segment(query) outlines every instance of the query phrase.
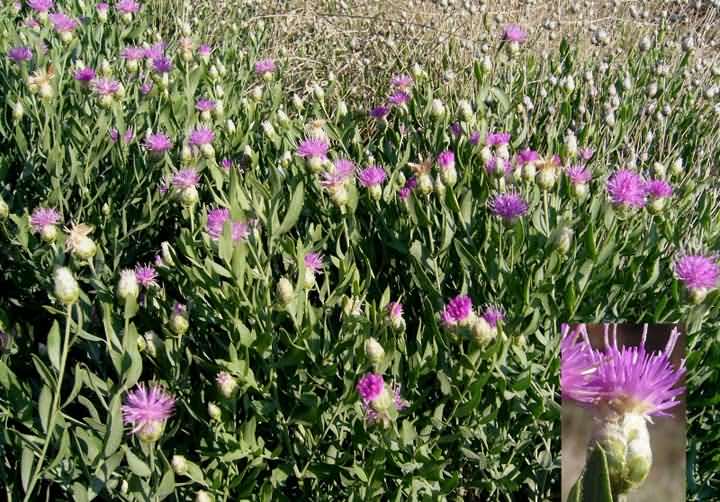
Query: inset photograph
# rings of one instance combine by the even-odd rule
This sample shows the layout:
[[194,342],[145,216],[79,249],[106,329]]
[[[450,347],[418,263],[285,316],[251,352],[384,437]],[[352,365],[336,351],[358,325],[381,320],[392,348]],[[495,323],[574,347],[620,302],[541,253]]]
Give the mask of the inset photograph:
[[562,500],[570,502],[596,501],[631,502],[681,502],[686,500],[686,431],[684,334],[680,326],[668,325],[593,324],[563,324],[562,329],[561,358],[562,423],[561,442],[562,472]]

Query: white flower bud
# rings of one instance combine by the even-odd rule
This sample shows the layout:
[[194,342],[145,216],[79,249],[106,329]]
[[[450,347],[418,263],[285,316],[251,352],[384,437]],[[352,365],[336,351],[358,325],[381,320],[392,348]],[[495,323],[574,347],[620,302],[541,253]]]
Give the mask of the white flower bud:
[[385,352],[382,346],[375,338],[371,337],[365,343],[365,352],[368,359],[373,366],[377,367],[383,363],[385,355]]
[[290,304],[293,300],[295,295],[293,286],[291,282],[285,277],[281,277],[277,285],[277,293],[281,303],[286,306]]
[[472,325],[471,332],[472,338],[479,346],[484,347],[493,341],[497,335],[497,329],[490,325],[484,317],[477,317]]
[[445,109],[444,105],[442,101],[436,98],[432,100],[431,107],[431,113],[434,118],[439,118],[443,117],[445,113]]
[[65,267],[60,267],[55,270],[54,277],[54,293],[56,298],[65,305],[71,305],[78,300],[80,293],[80,289],[77,281],[69,268]]
[[220,408],[214,403],[210,402],[207,407],[208,409],[208,414],[211,419],[215,421],[219,421],[221,418],[222,412]]
[[139,285],[134,270],[126,269],[121,272],[120,279],[118,285],[117,292],[118,296],[122,302],[126,301],[129,298],[137,299],[139,292]]
[[175,455],[172,457],[171,464],[174,472],[178,475],[185,475],[187,472],[187,462],[185,457],[181,455]]

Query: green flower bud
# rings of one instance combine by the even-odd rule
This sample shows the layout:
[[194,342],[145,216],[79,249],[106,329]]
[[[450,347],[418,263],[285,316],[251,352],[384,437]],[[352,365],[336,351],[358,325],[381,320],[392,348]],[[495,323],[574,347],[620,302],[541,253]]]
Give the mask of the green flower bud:
[[73,246],[72,252],[73,256],[80,260],[85,261],[89,260],[95,256],[97,249],[95,242],[90,238],[86,236],[77,239]]
[[425,195],[429,195],[433,190],[433,181],[431,177],[426,173],[422,173],[424,174],[419,175],[417,179],[417,188],[419,192]]
[[185,306],[178,304],[175,305],[173,312],[170,317],[170,328],[176,335],[181,336],[186,333],[189,328],[189,321],[187,316],[187,312]]
[[232,398],[237,390],[238,386],[237,381],[234,377],[225,371],[221,371],[217,376],[216,381],[218,389],[223,397],[227,399]]
[[587,184],[583,183],[572,184],[571,193],[574,198],[578,200],[582,200],[587,196],[589,192],[589,188]]
[[304,281],[304,285],[305,289],[310,289],[314,286],[316,282],[315,275],[313,270],[309,268],[305,269]]
[[572,244],[572,240],[574,235],[574,231],[568,227],[561,227],[557,232],[554,239],[555,249],[562,255],[567,254]]
[[212,402],[208,403],[208,414],[211,419],[215,421],[220,421],[222,414],[222,412],[219,406]]
[[136,433],[137,437],[142,441],[146,443],[153,443],[160,439],[164,431],[165,421],[158,421],[157,420],[153,421],[145,422],[141,427]]
[[441,170],[441,179],[444,184],[448,186],[454,186],[457,181],[457,172],[456,168],[451,166]]
[[170,245],[166,240],[161,243],[161,254],[162,260],[164,265],[168,267],[174,267],[175,265],[172,255],[172,251]]
[[689,294],[691,302],[696,305],[702,303],[706,298],[708,293],[708,289],[703,287],[699,288],[693,288],[689,290]]
[[147,354],[153,357],[157,357],[158,352],[164,347],[162,340],[154,331],[147,331],[143,336],[145,343],[145,347]]
[[45,225],[40,229],[40,234],[43,241],[47,243],[51,243],[55,241],[57,237],[57,229],[55,225]]
[[261,86],[255,86],[251,91],[251,98],[255,100],[255,101],[259,101],[262,99],[263,93],[263,87]]
[[186,475],[188,467],[186,458],[181,455],[175,455],[172,457],[171,464],[174,472],[178,475]]
[[120,279],[118,285],[117,292],[118,296],[123,303],[129,298],[137,299],[139,292],[139,286],[134,270],[126,269],[121,272]]
[[394,405],[394,401],[393,397],[388,391],[387,387],[385,387],[379,396],[371,402],[371,407],[377,412],[381,414],[388,412]]
[[55,270],[54,277],[54,294],[59,301],[66,305],[71,305],[78,300],[80,293],[80,289],[77,281],[71,271],[66,267],[60,267]]
[[473,324],[471,330],[471,334],[473,339],[479,346],[484,347],[493,341],[497,335],[497,329],[493,327],[482,317],[478,317]]
[[480,156],[483,163],[487,163],[493,156],[491,149],[487,146],[486,146],[481,149]]
[[13,106],[12,112],[12,116],[14,120],[18,121],[22,119],[24,115],[24,107],[22,103],[23,102],[17,101]]
[[281,277],[277,285],[277,293],[281,304],[286,306],[290,304],[294,299],[294,289],[292,284],[286,277]]
[[379,185],[374,185],[368,188],[368,190],[370,195],[373,200],[378,201],[381,199],[382,195],[382,187]]
[[541,189],[548,190],[553,187],[557,179],[557,174],[555,169],[550,167],[542,169],[537,173],[536,178],[536,182]]
[[385,352],[382,346],[375,338],[371,337],[366,341],[364,346],[366,355],[368,359],[373,366],[378,367],[384,360]]
[[197,190],[195,186],[190,186],[182,189],[180,193],[180,198],[181,204],[185,207],[192,207],[197,203],[199,199],[199,195]]
[[433,99],[431,103],[431,115],[435,118],[442,118],[445,114],[445,109],[444,105],[442,101],[438,99]]

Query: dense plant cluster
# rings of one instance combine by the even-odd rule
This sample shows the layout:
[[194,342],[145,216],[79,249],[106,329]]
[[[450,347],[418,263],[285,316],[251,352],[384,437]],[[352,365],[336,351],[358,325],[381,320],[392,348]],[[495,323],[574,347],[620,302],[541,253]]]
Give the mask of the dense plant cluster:
[[5,99],[0,121],[0,323],[2,355],[0,361],[0,479],[9,499],[216,500],[376,500],[456,499],[545,500],[559,493],[559,367],[560,321],[682,322],[688,335],[689,492],[701,498],[718,492],[717,417],[720,250],[717,173],[719,111],[715,95],[687,81],[687,72],[712,80],[712,66],[696,61],[691,48],[666,48],[664,31],[620,64],[602,60],[581,61],[568,41],[545,58],[526,50],[527,30],[511,24],[495,35],[492,52],[475,61],[463,82],[431,78],[419,62],[400,61],[372,103],[345,102],[342,82],[332,79],[296,94],[286,91],[292,57],[268,59],[273,41],[251,27],[211,46],[184,23],[162,41],[151,10],[133,0],[97,4],[32,0],[0,7],[0,89]]

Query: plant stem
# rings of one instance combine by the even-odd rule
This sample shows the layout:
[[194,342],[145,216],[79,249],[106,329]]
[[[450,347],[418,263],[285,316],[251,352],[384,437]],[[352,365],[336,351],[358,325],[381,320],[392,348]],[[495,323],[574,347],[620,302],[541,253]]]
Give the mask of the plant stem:
[[28,502],[32,496],[33,490],[39,478],[48,447],[53,435],[56,419],[59,412],[59,403],[63,377],[70,343],[70,333],[72,309],[72,305],[68,305],[67,308],[65,332],[63,342],[63,346],[57,383],[52,403],[51,412],[47,433],[39,459],[30,481],[27,491],[24,498],[24,502]]

